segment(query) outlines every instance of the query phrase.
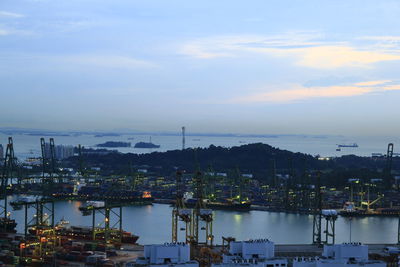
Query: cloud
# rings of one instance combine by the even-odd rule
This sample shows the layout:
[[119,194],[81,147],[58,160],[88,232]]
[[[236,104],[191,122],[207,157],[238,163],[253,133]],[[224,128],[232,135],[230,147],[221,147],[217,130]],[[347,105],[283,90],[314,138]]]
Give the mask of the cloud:
[[375,40],[382,41],[400,41],[400,36],[361,36],[363,37],[359,37],[358,39],[365,40],[373,40],[377,41]]
[[16,35],[25,36],[32,35],[33,33],[29,31],[24,30],[20,30],[9,28],[0,28],[0,36]]
[[384,90],[389,90],[387,91],[396,90],[400,90],[400,84],[395,84],[393,85],[388,85],[383,87]]
[[283,57],[293,59],[296,65],[313,68],[333,69],[344,67],[367,67],[371,64],[384,61],[400,60],[400,55],[398,49],[388,50],[388,46],[382,46],[382,50],[374,46],[370,47],[354,46],[348,43],[323,41],[321,40],[322,36],[318,33],[310,32],[312,33],[289,33],[284,35],[270,36],[249,35],[237,36],[225,36],[205,38],[193,40],[183,45],[180,52],[191,57],[202,59],[209,59],[223,57],[236,57],[243,56],[247,53],[260,54],[271,57]]
[[11,12],[3,11],[0,10],[0,17],[18,18],[24,17],[24,15],[16,13]]
[[76,65],[84,65],[96,67],[114,68],[121,69],[152,68],[157,66],[154,63],[142,60],[139,60],[128,56],[110,55],[74,55],[62,57],[62,60],[69,64]]
[[199,58],[235,57],[241,52],[260,52],[265,53],[265,49],[285,49],[308,46],[313,46],[321,43],[312,41],[311,40],[313,35],[318,36],[318,33],[289,33],[285,35],[266,36],[254,35],[220,36],[195,39],[184,44],[181,48],[180,53],[189,56]]
[[309,87],[305,87],[300,85],[288,85],[291,89],[276,90],[270,89],[268,92],[255,94],[241,97],[229,100],[230,103],[284,103],[315,98],[349,97],[362,95],[375,92],[382,92],[390,90],[400,90],[400,85],[389,85],[393,81],[387,80],[380,81],[369,81],[346,85]]
[[314,47],[303,49],[297,49],[297,51],[291,51],[296,54],[297,54],[298,58],[297,64],[299,65],[316,68],[327,68],[325,69],[344,67],[365,67],[372,63],[383,61],[400,60],[400,55],[394,55],[371,51],[363,51],[357,50],[351,47],[343,46],[322,46],[318,47]]
[[363,82],[359,82],[354,85],[358,86],[373,86],[389,83],[392,81],[390,80],[380,80],[376,81],[371,81]]

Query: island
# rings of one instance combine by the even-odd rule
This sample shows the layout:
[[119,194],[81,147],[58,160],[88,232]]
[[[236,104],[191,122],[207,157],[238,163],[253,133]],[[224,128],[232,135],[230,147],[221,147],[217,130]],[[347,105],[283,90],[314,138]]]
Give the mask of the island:
[[161,145],[157,145],[150,142],[139,142],[137,143],[136,143],[134,147],[137,148],[159,148],[160,146]]
[[96,147],[131,147],[131,143],[130,142],[114,141],[108,141],[106,142],[101,144],[97,144]]

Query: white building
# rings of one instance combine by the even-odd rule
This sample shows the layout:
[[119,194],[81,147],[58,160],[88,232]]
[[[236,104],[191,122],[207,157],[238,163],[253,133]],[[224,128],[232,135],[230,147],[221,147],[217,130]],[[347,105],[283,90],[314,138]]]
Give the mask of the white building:
[[74,155],[74,147],[70,145],[58,145],[56,146],[55,147],[55,155],[56,159],[60,160],[71,157]]
[[190,245],[183,243],[167,243],[162,245],[146,245],[144,248],[144,257],[138,258],[133,266],[139,266],[162,267],[170,267],[174,266],[181,267],[198,267],[199,265],[197,261],[190,261]]
[[228,253],[223,255],[222,263],[216,264],[212,264],[212,267],[231,267],[238,266],[261,267],[286,267],[288,264],[287,259],[275,258],[275,248],[274,243],[266,239],[261,239],[257,240],[243,241],[239,242],[235,241],[230,243],[230,248]]
[[323,253],[321,257],[311,258],[299,258],[295,259],[293,263],[293,267],[325,267],[348,266],[359,266],[378,267],[382,267],[386,266],[386,263],[382,261],[370,260],[368,258],[368,246],[364,245],[360,243],[342,243],[344,244],[326,245],[325,244]]

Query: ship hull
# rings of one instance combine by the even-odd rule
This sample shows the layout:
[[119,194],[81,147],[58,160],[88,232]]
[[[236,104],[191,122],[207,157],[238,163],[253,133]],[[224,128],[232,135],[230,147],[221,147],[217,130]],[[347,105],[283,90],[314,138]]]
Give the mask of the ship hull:
[[[78,241],[93,241],[93,232],[92,228],[88,227],[76,227],[72,226],[67,228],[56,228],[56,235],[62,237],[69,238]],[[126,244],[135,244],[140,237],[124,231],[122,231],[122,237],[120,240],[120,231],[116,229],[110,229],[110,234],[109,239],[112,240],[117,240],[117,241],[121,240],[121,243]],[[96,232],[94,241],[104,241],[105,237],[104,233],[105,229],[103,228],[96,228],[95,232]],[[32,235],[40,235],[41,230],[46,228],[38,229],[29,229],[29,233]]]

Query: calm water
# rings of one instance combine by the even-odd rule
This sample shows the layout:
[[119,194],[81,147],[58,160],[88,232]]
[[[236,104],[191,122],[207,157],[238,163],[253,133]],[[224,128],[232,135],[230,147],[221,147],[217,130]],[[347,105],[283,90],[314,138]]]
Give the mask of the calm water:
[[[243,212],[223,211],[214,211],[214,233],[217,244],[222,242],[221,236],[231,236],[235,237],[239,240],[262,238],[268,238],[279,244],[292,244],[311,243],[312,233],[312,216],[258,211]],[[140,235],[139,244],[163,243],[171,240],[171,213],[172,209],[169,205],[157,204],[153,204],[155,205],[123,207],[123,226],[124,230]],[[352,221],[352,241],[357,241],[367,243],[397,243],[398,218],[383,218],[371,217],[369,218],[354,218]],[[74,225],[82,225],[91,226],[91,216],[82,216],[78,208],[83,203],[76,201],[64,201],[55,203],[56,214],[55,217],[57,222],[63,217]],[[337,242],[349,242],[349,237],[350,223],[349,219],[339,217],[336,224]],[[12,211],[12,217],[19,221],[18,231],[23,233],[23,210],[19,211]],[[97,214],[97,223],[100,223],[100,216]],[[111,220],[112,224],[116,220]],[[32,212],[30,216],[32,219]]]
[[[260,138],[235,136],[235,137],[190,136],[186,137],[186,147],[207,147],[212,144],[219,146],[229,147],[242,145],[248,143],[262,142],[283,149],[295,152],[300,152],[314,155],[318,154],[322,156],[338,156],[346,154],[352,154],[364,156],[369,156],[373,153],[386,153],[387,145],[390,141],[395,144],[395,152],[397,152],[396,145],[400,143],[400,137],[355,137],[333,136],[291,136],[265,137]],[[80,144],[86,147],[93,147],[97,144],[109,141],[129,141],[133,145],[137,142],[144,141],[149,142],[150,135],[124,135],[112,137],[94,137],[94,135],[81,135],[77,136],[54,136],[55,144],[72,145],[76,146]],[[18,157],[25,158],[40,155],[40,137],[20,134],[13,135],[15,153]],[[164,151],[177,149],[181,149],[182,145],[180,136],[151,135],[153,143],[161,145],[160,149],[139,149],[131,147],[127,148],[118,148],[119,151],[125,153],[147,153],[155,151]],[[357,148],[343,148],[341,152],[336,151],[336,144],[341,144],[356,143],[360,146]],[[6,144],[8,136],[0,133],[0,144]],[[135,138],[131,141],[127,138]],[[47,141],[50,137],[45,137]]]

